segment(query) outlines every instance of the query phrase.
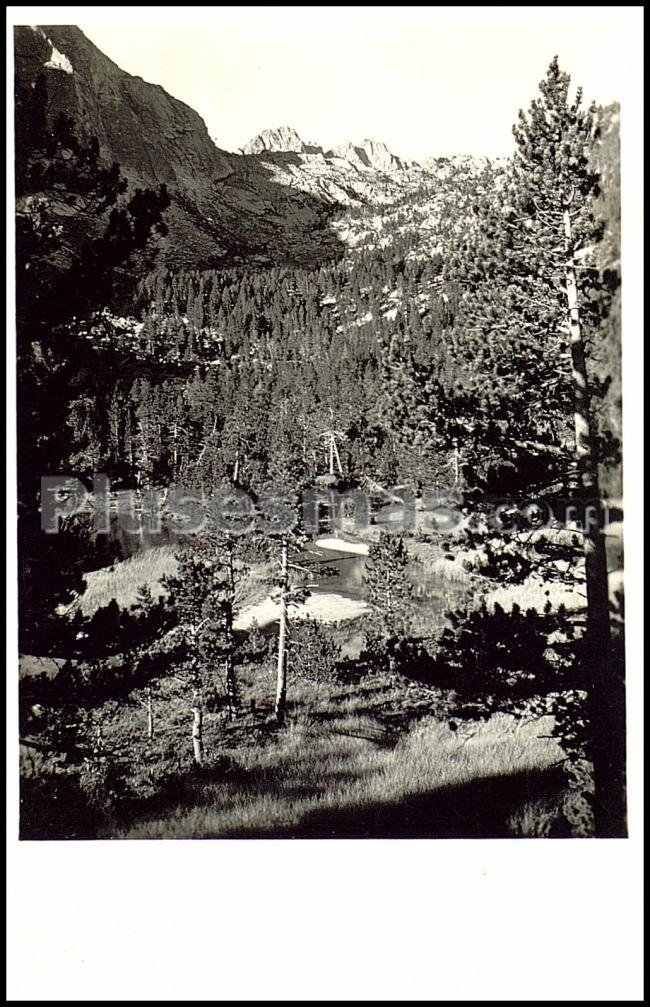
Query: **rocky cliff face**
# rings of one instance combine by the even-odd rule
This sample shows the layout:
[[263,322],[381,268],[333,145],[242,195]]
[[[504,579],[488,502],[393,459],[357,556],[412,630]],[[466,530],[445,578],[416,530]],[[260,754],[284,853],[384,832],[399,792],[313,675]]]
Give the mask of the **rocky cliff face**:
[[[439,177],[440,170],[404,162],[379,141],[367,140],[330,150],[304,141],[289,125],[265,130],[236,154],[221,150],[209,136],[205,123],[195,111],[156,85],[124,72],[85,37],[78,28],[71,26],[18,27],[15,31],[16,89],[32,87],[38,77],[45,79],[47,114],[53,120],[62,111],[73,117],[81,134],[97,137],[105,161],[117,161],[132,187],[166,184],[173,202],[166,217],[170,233],[161,246],[160,261],[174,267],[210,267],[225,263],[241,262],[313,264],[343,252],[340,234],[331,224],[345,206],[388,206],[405,193]],[[454,172],[454,164],[449,161],[445,170]]]
[[597,117],[597,134],[594,140],[592,160],[595,169],[601,176],[600,186],[601,192],[597,213],[606,221],[606,231],[604,239],[599,250],[601,264],[606,268],[610,268],[618,263],[620,252],[621,197],[620,190],[620,106],[616,103],[598,108]]
[[167,94],[162,88],[125,73],[89,41],[78,28],[71,26],[44,26],[40,28],[16,28],[16,76],[21,81],[33,81],[38,73],[45,72],[48,84],[48,97],[52,116],[63,110],[73,117],[84,132],[97,137],[104,157],[119,161],[125,175],[137,182],[153,185],[165,182],[171,186],[197,186],[203,189],[228,176],[232,170],[228,155],[214,145],[200,116],[185,104]]
[[46,81],[47,115],[53,120],[63,111],[74,118],[79,134],[97,137],[105,161],[117,161],[132,187],[167,185],[173,202],[166,218],[170,232],[161,249],[161,260],[173,266],[204,267],[250,259],[262,261],[307,263],[336,254],[339,243],[327,225],[333,205],[277,183],[267,166],[217,148],[200,116],[185,104],[166,93],[163,88],[123,72],[74,26],[23,27],[15,29],[15,61],[16,89],[31,87],[41,74]]

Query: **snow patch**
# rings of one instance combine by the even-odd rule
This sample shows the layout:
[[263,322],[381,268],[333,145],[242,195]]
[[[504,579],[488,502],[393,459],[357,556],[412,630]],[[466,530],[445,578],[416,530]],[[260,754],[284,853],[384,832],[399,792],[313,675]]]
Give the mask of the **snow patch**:
[[369,545],[362,543],[352,542],[334,537],[320,538],[316,540],[315,544],[322,549],[337,550],[337,551],[361,555],[368,555],[369,551]]
[[58,69],[68,74],[73,74],[73,68],[71,63],[67,56],[57,50],[52,41],[39,26],[31,25],[32,31],[44,39],[51,46],[51,53],[49,59],[44,63],[44,67],[48,69]]
[[[366,602],[333,593],[331,594],[312,594],[303,604],[290,607],[290,618],[299,620],[307,618],[323,623],[334,622],[357,618],[370,610]],[[250,629],[253,624],[263,627],[279,620],[280,605],[269,597],[261,602],[245,608],[232,624],[235,630]]]
[[73,74],[73,68],[67,56],[56,49],[56,47],[52,46],[52,52],[48,61],[44,64],[45,68],[62,70],[64,72],[68,74]]

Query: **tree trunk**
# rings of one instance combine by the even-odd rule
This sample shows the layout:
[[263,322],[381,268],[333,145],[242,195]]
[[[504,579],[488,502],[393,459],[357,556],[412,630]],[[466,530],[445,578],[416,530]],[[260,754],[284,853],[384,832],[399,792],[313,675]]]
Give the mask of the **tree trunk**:
[[230,721],[235,718],[238,706],[238,693],[234,662],[234,644],[233,619],[235,592],[235,581],[232,545],[228,552],[228,600],[225,609],[226,662],[226,693],[228,717]]
[[230,641],[227,645],[229,649],[226,655],[226,691],[227,713],[229,721],[234,720],[237,714],[238,702],[238,693],[232,653]]
[[454,441],[453,457],[454,479],[454,486],[457,487],[459,482],[460,475],[459,458],[459,450],[457,441]]
[[332,446],[334,457],[338,470],[340,476],[343,477],[343,471],[339,454],[335,439],[333,436],[332,442]]
[[[595,453],[590,397],[572,243],[572,228],[569,210],[564,208],[564,228],[566,245],[565,276],[568,307],[574,405],[575,450],[580,493],[585,510],[584,533],[584,551],[587,598],[587,616],[585,634],[585,659],[590,682],[590,711],[594,772],[596,833],[601,837],[625,836],[626,832],[623,751],[625,726],[621,693],[623,686],[610,663],[611,638],[610,627],[607,558],[603,531],[597,460]],[[597,521],[589,520],[589,505],[597,506]]]
[[150,741],[154,739],[154,721],[152,695],[150,687],[147,691],[147,736]]
[[203,715],[202,698],[199,690],[195,690],[193,695],[192,706],[193,721],[192,726],[192,739],[194,759],[195,764],[199,766],[203,765],[204,758],[203,743]]
[[[228,561],[227,565],[228,579],[228,594],[224,611],[224,618],[226,641],[226,701],[229,720],[234,720],[237,714],[237,709],[239,705],[239,700],[235,670],[235,634],[233,630],[233,620],[235,609],[235,567],[232,542],[228,542]],[[239,451],[236,458],[239,465]]]
[[280,599],[280,618],[279,627],[275,713],[276,718],[280,723],[284,718],[286,699],[286,642],[287,620],[287,607],[286,596],[288,585],[288,548],[286,540],[282,540],[281,553],[281,576]]

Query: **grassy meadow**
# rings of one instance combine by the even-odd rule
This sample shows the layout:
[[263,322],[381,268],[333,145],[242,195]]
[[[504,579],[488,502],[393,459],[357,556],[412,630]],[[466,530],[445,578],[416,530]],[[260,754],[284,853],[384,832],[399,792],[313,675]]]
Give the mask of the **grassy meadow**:
[[[452,721],[454,692],[363,664],[364,622],[357,600],[340,596],[344,621],[328,622],[327,631],[339,647],[339,663],[323,682],[293,668],[290,649],[287,711],[283,725],[273,718],[276,630],[272,621],[262,629],[267,643],[264,659],[238,666],[239,714],[231,721],[221,705],[206,710],[203,721],[205,764],[196,767],[192,762],[191,704],[180,695],[173,675],[162,679],[153,697],[154,736],[148,739],[142,696],[126,703],[107,702],[94,711],[108,749],[137,752],[127,773],[128,798],[112,804],[79,791],[64,769],[58,784],[64,788],[54,815],[44,814],[37,753],[27,758],[24,825],[25,838],[299,838],[536,837],[569,835],[565,810],[573,799],[562,770],[563,752],[552,736],[552,717],[525,721],[500,712],[487,719]],[[445,610],[470,603],[541,609],[550,600],[576,613],[585,606],[579,576],[574,584],[547,584],[533,577],[521,584],[497,586],[465,568],[462,555],[453,561],[430,543],[410,539],[409,553],[421,590],[413,619],[414,635],[434,639],[446,624]],[[86,576],[86,590],[69,609],[90,616],[112,601],[128,609],[145,583],[156,598],[164,591],[160,579],[177,571],[176,552],[173,546],[157,546]],[[237,610],[244,637],[258,629],[245,616],[268,605],[270,563],[253,563],[237,590]],[[211,673],[217,694],[224,691],[223,670],[217,661]],[[62,813],[67,801],[70,805],[90,803],[79,818]],[[25,674],[43,673],[40,659],[26,659]],[[289,637],[299,622],[294,611]],[[311,596],[326,603],[329,594]]]
[[424,838],[544,836],[563,798],[563,786],[557,767],[561,754],[555,742],[544,737],[544,724],[520,724],[502,715],[456,732],[426,712],[426,699],[412,724],[398,726],[401,711],[408,716],[406,703],[391,716],[379,712],[389,704],[381,687],[374,689],[374,701],[354,696],[296,713],[290,725],[265,744],[227,748],[222,752],[232,760],[227,770],[187,779],[187,791],[160,814],[141,815],[140,819],[109,833],[124,838]]

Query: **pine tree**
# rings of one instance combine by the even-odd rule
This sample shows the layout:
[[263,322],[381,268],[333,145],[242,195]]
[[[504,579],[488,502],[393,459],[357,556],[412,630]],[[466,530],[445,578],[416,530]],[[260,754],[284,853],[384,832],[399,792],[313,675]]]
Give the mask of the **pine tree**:
[[228,713],[231,718],[235,715],[238,699],[235,669],[236,642],[233,629],[236,582],[234,543],[227,536],[222,543],[211,540],[202,543],[196,548],[179,554],[177,573],[172,577],[164,578],[163,582],[170,592],[171,604],[176,612],[185,660],[181,679],[189,695],[192,714],[192,741],[195,761],[199,766],[204,760],[203,732],[203,719],[207,701],[215,698],[216,684],[215,665],[224,661],[226,702]]
[[408,575],[409,556],[403,537],[382,531],[378,541],[370,546],[364,574],[368,602],[371,608],[370,624],[372,637],[386,653],[391,674],[396,671],[400,651],[409,635],[412,607],[413,584]]
[[[590,165],[589,154],[595,131],[595,106],[583,110],[581,90],[569,98],[570,77],[561,71],[556,57],[540,85],[541,98],[533,101],[528,113],[520,112],[518,125],[513,129],[516,145],[513,167],[499,202],[482,208],[479,237],[456,275],[468,291],[460,306],[461,324],[469,336],[462,347],[466,355],[479,354],[489,401],[508,423],[497,444],[512,442],[517,452],[556,458],[556,471],[573,484],[584,506],[600,505],[598,432],[594,425],[594,393],[599,390],[587,366],[587,355],[609,310],[613,277],[595,268],[593,252],[605,229],[595,215],[595,200],[599,193],[599,178]],[[587,600],[585,656],[591,679],[590,703],[593,738],[596,819],[598,835],[620,835],[624,830],[624,799],[620,746],[623,725],[619,720],[622,686],[609,664],[610,628],[605,540],[600,523],[586,520],[583,534]]]
[[306,539],[302,523],[302,495],[309,481],[309,468],[303,457],[302,438],[297,436],[292,421],[296,406],[295,397],[282,392],[274,411],[275,424],[272,434],[266,466],[266,479],[261,485],[264,501],[262,508],[264,517],[262,537],[269,544],[278,568],[272,595],[279,605],[279,616],[275,712],[276,719],[280,724],[284,721],[286,706],[288,661],[288,625],[290,608],[304,602],[310,593],[304,581],[309,570],[300,562],[302,547]]
[[[600,503],[598,463],[602,442],[594,425],[594,396],[602,392],[586,362],[609,308],[615,277],[596,268],[593,251],[604,231],[594,212],[600,182],[589,161],[595,133],[595,108],[583,109],[580,89],[571,100],[569,76],[561,71],[555,58],[540,86],[541,97],[533,102],[514,129],[516,150],[511,169],[493,188],[475,194],[473,224],[458,240],[444,272],[447,288],[457,300],[452,328],[444,332],[449,361],[439,355],[430,362],[417,360],[408,341],[393,339],[382,348],[391,426],[403,437],[439,453],[459,446],[462,474],[484,489],[499,480],[513,492],[536,483],[574,485],[584,506]],[[592,724],[597,828],[600,835],[621,835],[624,831],[621,743],[622,683],[608,663],[610,632],[605,542],[600,523],[585,521],[583,536],[588,608],[584,653],[591,677],[590,702]]]

